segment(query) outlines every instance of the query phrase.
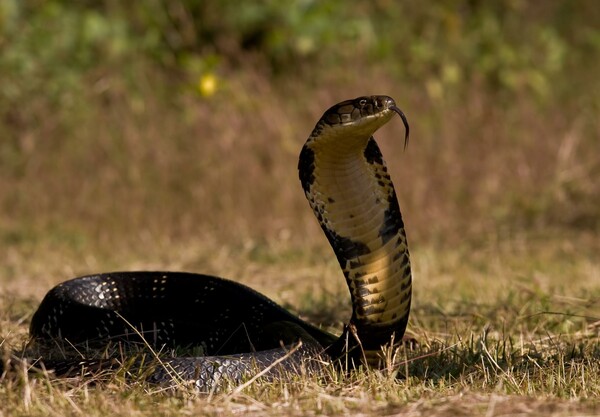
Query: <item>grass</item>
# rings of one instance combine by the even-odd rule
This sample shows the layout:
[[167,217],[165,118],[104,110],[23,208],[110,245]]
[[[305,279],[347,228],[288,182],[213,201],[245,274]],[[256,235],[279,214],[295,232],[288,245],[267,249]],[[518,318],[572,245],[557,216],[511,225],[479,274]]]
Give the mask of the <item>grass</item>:
[[[598,411],[597,397],[600,393],[598,327],[600,316],[597,285],[600,268],[593,256],[599,245],[592,235],[578,234],[571,236],[546,236],[542,239],[525,238],[502,242],[490,242],[477,248],[459,248],[441,251],[431,247],[414,247],[415,283],[414,305],[409,328],[418,341],[418,346],[397,351],[399,365],[391,372],[361,371],[348,375],[333,375],[325,378],[301,377],[289,382],[255,382],[240,392],[200,396],[187,388],[172,392],[126,379],[119,372],[99,381],[77,378],[62,380],[17,373],[4,378],[0,389],[3,401],[1,410],[7,415],[170,415],[174,413],[212,415],[301,415],[310,414],[333,415],[351,414],[372,415],[505,415],[535,413],[550,415],[594,414]],[[197,270],[197,260],[188,253],[225,251],[228,262],[206,263],[209,271],[221,267],[221,275],[235,277],[281,302],[294,307],[310,320],[326,323],[335,330],[346,319],[349,308],[339,301],[347,296],[337,266],[330,260],[323,262],[322,247],[300,248],[284,244],[270,248],[271,258],[256,255],[258,249],[250,246],[243,250],[192,240],[176,245],[156,242],[138,253],[134,250],[123,257],[121,267],[133,270],[146,263],[152,265],[157,254],[161,252],[166,269]],[[60,261],[42,256],[35,260],[15,249],[12,266],[24,272],[18,282],[8,281],[2,296],[0,326],[4,351],[19,347],[26,340],[28,320],[47,285],[39,282],[55,282],[68,277],[60,270],[66,265],[82,264],[80,250],[62,250]],[[334,311],[324,320],[322,311]]]

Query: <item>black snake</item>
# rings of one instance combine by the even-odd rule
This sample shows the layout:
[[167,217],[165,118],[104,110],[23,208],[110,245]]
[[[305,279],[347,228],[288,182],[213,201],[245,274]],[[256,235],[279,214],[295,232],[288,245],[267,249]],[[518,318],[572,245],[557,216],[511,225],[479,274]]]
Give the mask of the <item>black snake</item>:
[[[345,276],[352,300],[352,316],[341,336],[336,337],[298,318],[259,293],[241,284],[212,276],[175,272],[117,272],[80,277],[61,283],[48,293],[32,318],[30,333],[36,343],[49,346],[62,345],[62,353],[71,345],[78,353],[82,346],[102,348],[112,341],[142,342],[163,350],[183,346],[192,346],[193,356],[165,357],[157,364],[139,366],[141,359],[136,359],[135,369],[151,369],[147,377],[154,382],[167,382],[174,378],[193,382],[202,390],[214,389],[223,378],[237,383],[264,369],[271,375],[287,371],[318,371],[324,361],[377,365],[382,346],[401,339],[407,324],[411,299],[411,271],[405,231],[395,191],[380,151],[372,135],[396,114],[400,115],[406,127],[405,146],[408,139],[408,122],[391,97],[383,96],[368,96],[342,102],[327,110],[318,122],[302,149],[299,160],[299,175],[305,195],[333,249]],[[115,359],[45,357],[34,364],[54,371],[59,375],[77,374],[111,367]]]

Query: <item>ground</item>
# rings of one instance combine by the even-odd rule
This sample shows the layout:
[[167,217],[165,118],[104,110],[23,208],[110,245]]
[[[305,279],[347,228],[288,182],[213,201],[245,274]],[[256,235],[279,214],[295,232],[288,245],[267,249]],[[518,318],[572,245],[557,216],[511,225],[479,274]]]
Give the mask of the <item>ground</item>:
[[[168,415],[172,414],[243,415],[470,415],[590,415],[599,412],[597,398],[600,391],[598,336],[598,281],[600,266],[595,261],[598,245],[594,236],[583,233],[489,240],[480,244],[449,249],[416,246],[411,253],[414,267],[414,300],[408,332],[418,345],[397,350],[394,367],[385,371],[360,371],[347,376],[331,375],[322,379],[303,377],[287,383],[256,383],[240,391],[201,396],[186,388],[173,392],[114,376],[100,383],[87,379],[60,380],[18,373],[4,376],[0,390],[4,399],[1,410],[8,415],[100,415]],[[204,264],[206,272],[233,278],[254,287],[309,320],[337,331],[350,312],[340,271],[326,245],[300,248],[281,242],[218,247],[217,242],[191,240],[177,244],[161,242],[123,252],[108,262],[107,269],[140,269],[199,270],[198,263]],[[50,286],[73,275],[89,272],[104,261],[82,251],[59,248],[61,258],[42,242],[32,248],[16,243],[5,255],[11,269],[4,269],[0,323],[5,354],[26,341],[28,323],[41,297]]]

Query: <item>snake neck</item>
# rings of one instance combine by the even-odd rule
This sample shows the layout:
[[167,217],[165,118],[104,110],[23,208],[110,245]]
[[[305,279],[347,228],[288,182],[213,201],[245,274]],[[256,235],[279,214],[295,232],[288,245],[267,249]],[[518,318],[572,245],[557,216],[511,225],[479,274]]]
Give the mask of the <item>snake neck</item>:
[[395,335],[395,340],[400,340],[406,328],[411,301],[411,270],[405,230],[395,190],[379,148],[369,131],[364,135],[354,135],[350,138],[319,138],[319,123],[315,130],[302,149],[299,166],[301,182],[310,205],[333,249],[343,272],[351,295],[353,313],[345,332],[350,329],[365,353],[378,351]]

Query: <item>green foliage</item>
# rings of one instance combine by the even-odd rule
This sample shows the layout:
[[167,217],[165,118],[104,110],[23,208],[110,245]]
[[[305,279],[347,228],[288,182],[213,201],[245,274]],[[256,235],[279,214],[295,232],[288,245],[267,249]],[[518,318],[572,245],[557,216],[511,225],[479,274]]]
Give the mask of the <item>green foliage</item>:
[[109,19],[93,9],[79,10],[58,2],[44,2],[37,7],[28,8],[24,3],[5,1],[4,5],[5,11],[5,19],[2,26],[1,42],[2,50],[1,69],[6,78],[2,84],[2,99],[11,100],[44,96],[54,101],[68,101],[68,93],[82,87],[82,77],[100,63],[110,64],[127,52],[129,44],[127,33],[127,27],[122,20],[116,17]]
[[[493,2],[446,0],[435,2],[381,0],[349,4],[342,0],[247,1],[157,0],[141,2],[38,0],[0,0],[0,171],[1,209],[20,213],[32,206],[23,192],[7,185],[24,178],[23,189],[51,168],[62,173],[41,180],[40,189],[62,190],[66,182],[89,197],[95,192],[80,173],[94,170],[95,182],[114,192],[122,183],[125,196],[133,185],[147,201],[180,201],[190,205],[215,193],[204,189],[191,196],[183,179],[212,174],[221,195],[246,195],[231,178],[254,179],[290,166],[297,132],[329,103],[352,92],[381,90],[402,96],[410,105],[410,117],[422,154],[409,168],[424,181],[410,198],[416,207],[431,207],[432,213],[450,215],[458,231],[471,226],[469,211],[478,210],[488,221],[511,228],[545,227],[549,224],[598,228],[599,163],[592,150],[596,144],[600,91],[597,75],[600,71],[600,10],[594,1],[571,2],[566,0],[539,3],[511,0]],[[278,120],[252,145],[237,140],[243,131],[256,132],[275,116]],[[290,212],[296,200],[269,190],[281,210]],[[233,153],[247,161],[224,168],[217,161]],[[200,131],[203,137],[229,138],[218,143],[193,141]],[[434,235],[428,219],[412,220]],[[184,166],[180,175],[166,173],[169,166]],[[258,203],[255,191],[239,204]],[[214,207],[236,206],[229,201]],[[46,210],[57,211],[50,202]]]
[[[186,62],[208,59],[210,68],[217,62],[226,65],[240,65],[248,51],[255,54],[275,72],[284,73],[301,66],[325,65],[331,69],[360,60],[382,62],[403,76],[426,81],[429,93],[436,98],[447,91],[461,88],[472,79],[479,79],[490,87],[512,91],[526,90],[545,99],[554,88],[554,82],[574,65],[593,64],[600,47],[597,14],[592,4],[573,6],[569,1],[558,1],[542,6],[519,1],[481,2],[443,1],[428,5],[418,1],[394,2],[383,0],[350,6],[342,0],[295,0],[287,3],[271,0],[243,2],[228,0],[216,2],[197,1],[157,1],[120,4],[108,1],[73,4],[59,0],[39,1],[3,0],[0,11],[0,29],[3,72],[14,79],[36,79],[48,81],[45,91],[51,94],[77,86],[81,76],[98,65],[131,65],[131,55],[142,54],[171,69],[186,69]],[[22,90],[39,91],[39,85],[22,82],[3,94],[9,99]]]

